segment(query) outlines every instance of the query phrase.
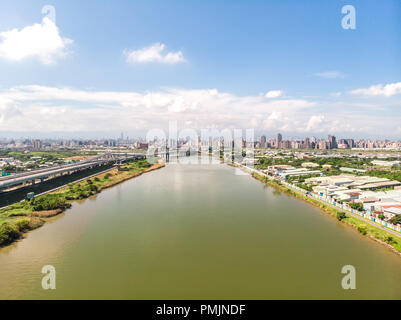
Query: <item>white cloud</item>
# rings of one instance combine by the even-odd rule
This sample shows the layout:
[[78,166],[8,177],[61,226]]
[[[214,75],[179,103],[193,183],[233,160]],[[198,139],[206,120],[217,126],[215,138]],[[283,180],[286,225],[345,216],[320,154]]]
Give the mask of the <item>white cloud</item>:
[[20,30],[14,29],[0,33],[0,57],[12,61],[20,61],[29,58],[37,58],[42,64],[51,64],[55,62],[57,58],[63,57],[68,53],[67,48],[73,41],[70,39],[61,37],[58,28],[53,21],[46,17],[45,16],[40,24],[35,24],[31,26],[28,26]]
[[318,131],[319,128],[323,122],[325,118],[323,115],[315,115],[311,116],[308,122],[306,127],[306,131],[314,131],[312,130]]
[[328,79],[332,79],[345,78],[346,76],[345,74],[339,71],[327,71],[323,72],[315,73],[314,75],[318,77]]
[[32,85],[28,86],[19,86],[0,90],[0,132],[29,132],[33,131],[48,132],[56,131],[75,132],[104,132],[106,136],[111,131],[147,130],[153,128],[166,129],[169,120],[177,120],[180,126],[187,123],[192,129],[210,128],[214,129],[235,128],[252,128],[271,132],[298,133],[302,135],[306,133],[329,133],[342,135],[353,132],[397,135],[396,131],[401,121],[400,115],[388,111],[395,106],[379,104],[385,109],[378,112],[372,108],[365,108],[363,112],[346,101],[316,101],[305,99],[266,99],[263,95],[251,96],[239,96],[213,89],[200,89],[194,90],[178,88],[170,88],[151,92],[89,91],[72,88]]
[[[7,98],[1,97],[0,95],[0,123],[1,124],[6,120],[8,120],[14,117],[21,115],[21,112],[14,105],[12,100]],[[0,129],[1,129],[1,125],[0,125]]]
[[138,50],[124,50],[123,54],[126,56],[126,61],[129,63],[139,63],[156,62],[169,64],[173,64],[182,62],[186,61],[181,51],[173,52],[169,52],[163,55],[163,52],[165,48],[165,45],[160,43],[155,43],[148,47],[143,48]]
[[281,118],[282,116],[280,112],[272,112],[270,116],[269,115],[268,120],[277,120]]
[[0,130],[19,131],[39,130],[44,131],[58,131],[63,130],[70,131],[106,131],[140,127],[146,129],[165,126],[169,120],[177,120],[185,123],[189,121],[198,128],[223,128],[232,127],[249,128],[260,124],[271,115],[270,122],[275,123],[274,114],[289,114],[294,115],[301,110],[313,107],[314,103],[306,100],[288,99],[267,101],[263,96],[245,96],[241,97],[219,91],[215,89],[195,90],[179,89],[170,88],[162,91],[141,93],[135,92],[101,91],[87,91],[68,88],[62,88],[31,85],[13,87],[6,90],[0,91],[0,102],[3,100],[19,109],[21,113],[1,125]]
[[396,82],[398,83],[392,83],[385,85],[381,84],[375,85],[373,85],[368,88],[363,88],[350,91],[351,94],[359,95],[376,96],[382,96],[389,97],[401,93],[401,82]]
[[283,91],[279,90],[270,90],[272,91],[268,91],[265,95],[266,98],[277,98],[283,95]]

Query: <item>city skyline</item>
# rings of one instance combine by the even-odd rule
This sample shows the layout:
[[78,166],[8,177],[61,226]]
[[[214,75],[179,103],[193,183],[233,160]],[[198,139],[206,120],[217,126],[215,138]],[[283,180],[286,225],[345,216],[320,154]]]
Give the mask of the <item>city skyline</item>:
[[[155,137],[139,138],[131,137],[121,132],[118,138],[84,139],[49,138],[41,139],[24,138],[16,139],[8,139],[4,137],[0,139],[0,149],[5,149],[46,150],[50,150],[54,148],[68,148],[85,147],[94,148],[101,147],[112,148],[117,147],[147,149],[151,146],[176,146],[178,142],[180,146],[186,145],[196,150],[200,147],[209,146],[220,146],[236,142],[238,143],[238,136],[232,136],[229,134],[225,136],[218,135],[223,132],[204,132],[199,134],[183,136],[182,134],[178,134],[175,138],[168,136],[164,138]],[[263,135],[258,137],[253,136],[242,136],[242,148],[272,149],[298,149],[321,150],[344,149],[387,150],[401,150],[401,141],[373,139],[364,139],[342,138],[337,139],[335,135],[328,135],[327,139],[313,136],[302,139],[296,138],[296,139],[285,137],[280,133],[274,138]]]

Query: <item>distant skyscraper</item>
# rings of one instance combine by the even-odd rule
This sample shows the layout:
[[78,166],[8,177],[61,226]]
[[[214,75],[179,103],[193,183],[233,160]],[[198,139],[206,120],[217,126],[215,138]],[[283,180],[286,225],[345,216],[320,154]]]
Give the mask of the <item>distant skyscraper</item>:
[[262,136],[261,139],[261,146],[262,148],[266,148],[266,136]]
[[37,139],[33,141],[33,146],[35,150],[40,150],[41,148],[41,141]]
[[310,139],[307,137],[306,139],[305,137],[304,148],[308,149],[312,148],[311,147]]
[[287,149],[291,148],[291,142],[289,140],[285,140],[280,142],[282,148]]
[[278,132],[277,139],[277,148],[280,148],[280,144],[282,140],[282,135],[279,133]]
[[330,143],[324,140],[320,140],[318,143],[318,149],[322,150],[327,149],[331,148],[330,147]]
[[354,140],[352,139],[346,139],[346,142],[349,148],[353,148],[355,145]]
[[329,148],[332,149],[337,148],[337,146],[336,137],[334,136],[329,135],[328,137],[329,139]]

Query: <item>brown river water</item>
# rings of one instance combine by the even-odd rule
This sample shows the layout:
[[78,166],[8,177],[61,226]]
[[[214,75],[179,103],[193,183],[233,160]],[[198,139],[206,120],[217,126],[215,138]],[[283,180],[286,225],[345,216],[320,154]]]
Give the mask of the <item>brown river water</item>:
[[[222,164],[205,165],[195,164],[169,164],[165,167],[125,182],[84,201],[74,203],[71,209],[47,222],[43,227],[27,234],[26,238],[0,250],[0,299],[374,299],[401,299],[401,258],[382,245],[361,235],[356,231],[308,204],[278,192],[247,175],[235,175],[236,169]],[[352,264],[356,270],[356,290],[344,290],[341,285],[341,267]],[[56,270],[56,290],[43,290],[41,283],[43,276],[41,270],[44,265],[53,265]]]

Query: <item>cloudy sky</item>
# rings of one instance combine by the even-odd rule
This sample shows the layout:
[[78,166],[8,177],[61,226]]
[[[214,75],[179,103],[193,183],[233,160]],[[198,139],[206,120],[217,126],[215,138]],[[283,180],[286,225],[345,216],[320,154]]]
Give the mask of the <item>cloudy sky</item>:
[[[330,0],[302,1],[297,0],[265,1],[169,1],[27,1],[1,1],[0,11],[0,136],[62,136],[115,137],[122,131],[127,135],[138,136],[153,128],[167,128],[170,120],[177,120],[180,128],[253,128],[259,133],[274,135],[279,132],[288,137],[325,136],[332,133],[340,137],[401,139],[401,2],[397,0],[379,1],[334,1]],[[341,7],[351,3],[356,9],[356,29],[343,29]]]

